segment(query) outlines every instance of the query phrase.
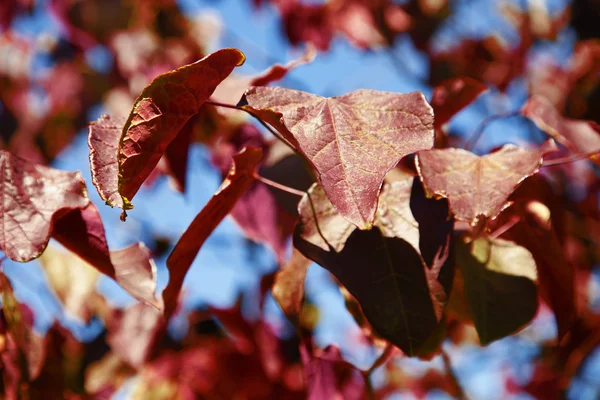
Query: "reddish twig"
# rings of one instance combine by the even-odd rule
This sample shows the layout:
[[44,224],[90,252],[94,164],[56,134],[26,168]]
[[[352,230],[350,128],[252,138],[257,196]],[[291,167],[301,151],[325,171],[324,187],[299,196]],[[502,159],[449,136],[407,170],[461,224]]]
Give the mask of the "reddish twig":
[[240,111],[245,112],[254,118],[274,136],[285,144],[296,153],[297,149],[278,132],[258,116],[254,114],[250,111],[246,109],[235,106],[230,104],[222,103],[210,100],[205,102],[205,104],[213,105],[214,106],[232,109]]
[[499,119],[508,118],[521,115],[519,111],[511,111],[513,112],[492,115],[485,118],[479,125],[475,131],[465,145],[465,150],[471,150],[476,144],[482,135],[486,127],[492,122]]
[[581,160],[590,158],[591,157],[600,155],[600,151],[595,151],[588,153],[581,153],[572,155],[568,157],[565,157],[547,160],[540,166],[546,167],[558,165],[565,164]]
[[279,190],[295,195],[302,197],[306,194],[305,192],[289,187],[276,182],[264,177],[260,176],[259,174],[255,173],[254,175],[255,179],[267,185]]

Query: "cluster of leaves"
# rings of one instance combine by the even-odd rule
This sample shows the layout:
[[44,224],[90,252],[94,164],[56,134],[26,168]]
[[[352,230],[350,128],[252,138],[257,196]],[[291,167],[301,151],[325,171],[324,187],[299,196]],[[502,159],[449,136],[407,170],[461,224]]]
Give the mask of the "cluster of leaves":
[[[53,43],[49,55],[56,64],[45,83],[51,111],[40,115],[28,102],[31,82],[22,70],[1,70],[3,117],[15,123],[2,125],[0,159],[0,250],[13,261],[26,262],[39,257],[65,310],[83,320],[100,317],[107,331],[92,343],[81,343],[56,323],[43,338],[32,330],[32,312],[15,298],[9,280],[0,272],[3,297],[0,329],[5,398],[56,396],[107,398],[131,376],[138,376],[133,398],[276,398],[362,398],[366,393],[379,398],[399,388],[419,394],[434,386],[458,396],[462,390],[451,373],[417,381],[389,379],[385,386],[374,390],[368,378],[390,356],[432,357],[440,353],[443,340],[473,340],[485,345],[520,331],[532,321],[541,305],[555,313],[558,335],[535,370],[539,377],[527,390],[563,391],[584,357],[600,343],[599,316],[589,310],[583,289],[600,257],[594,238],[599,226],[598,202],[600,187],[595,164],[600,153],[600,127],[591,102],[600,88],[600,43],[579,41],[568,66],[542,65],[528,70],[528,51],[538,39],[552,39],[569,20],[568,15],[551,16],[537,9],[503,11],[523,36],[518,46],[510,48],[494,38],[462,41],[452,52],[437,51],[432,44],[437,27],[452,15],[446,1],[411,1],[401,7],[392,1],[331,1],[318,6],[293,0],[271,1],[279,11],[290,43],[311,43],[302,57],[285,65],[275,65],[255,76],[231,75],[246,60],[241,50],[226,48],[207,54],[204,42],[172,1],[133,1],[123,10],[118,1],[71,2],[52,0],[52,11],[68,33],[64,42]],[[109,250],[103,224],[80,173],[45,167],[87,122],[83,111],[102,101],[110,112],[88,126],[92,183],[108,206],[122,208],[121,220],[134,211],[134,196],[161,173],[170,176],[177,191],[185,191],[189,147],[196,142],[208,147],[224,183],[192,221],[168,256],[169,283],[156,299],[156,269],[150,252],[141,242],[121,250]],[[176,343],[166,333],[167,323],[180,314],[183,280],[206,239],[229,214],[249,239],[269,246],[282,268],[264,279],[261,301],[271,291],[298,334],[284,341],[266,321],[247,322],[237,307],[191,312],[188,335]],[[337,32],[362,49],[391,46],[402,32],[430,56],[433,95],[359,90],[329,98],[271,85],[299,66],[315,59],[315,48],[326,50]],[[548,135],[541,144],[505,145],[481,156],[470,151],[484,129],[462,142],[448,131],[448,122],[490,87],[502,89],[524,74],[529,82],[529,97],[518,113]],[[304,282],[310,262],[315,262],[335,276],[367,341],[385,349],[371,368],[361,371],[342,359],[338,348],[316,349],[304,296]],[[124,310],[113,309],[94,289],[100,273],[109,276],[141,302]],[[116,54],[118,70],[105,75],[89,68],[81,54],[101,42]],[[7,33],[2,44],[27,54],[30,45]],[[18,2],[0,8],[6,17],[29,3]],[[51,237],[64,246],[69,253],[46,247]],[[250,118],[260,123],[275,139],[267,139]],[[575,184],[584,195],[576,197],[569,191]],[[474,325],[476,339],[466,334]]]

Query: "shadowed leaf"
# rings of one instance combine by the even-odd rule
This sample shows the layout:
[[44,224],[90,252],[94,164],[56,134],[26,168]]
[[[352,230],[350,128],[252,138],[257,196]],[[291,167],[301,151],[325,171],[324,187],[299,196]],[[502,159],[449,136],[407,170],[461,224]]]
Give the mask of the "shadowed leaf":
[[88,207],[89,200],[84,180],[79,172],[67,172],[31,163],[0,149],[0,249],[10,258],[15,261],[26,262],[38,257],[46,247],[52,233],[52,225],[62,216],[70,210]]
[[[413,357],[440,322],[445,307],[453,276],[450,248],[453,221],[448,219],[447,201],[425,198],[419,181],[413,178],[384,185],[375,220],[375,229],[368,231],[359,230],[340,215],[329,201],[320,186],[314,185],[299,204],[300,221],[294,235],[294,244],[305,256],[318,263],[335,275],[359,302],[367,319],[378,334]],[[418,205],[423,204],[432,211],[428,214],[421,213]],[[441,234],[425,237],[432,229],[439,230]]]
[[422,151],[417,154],[416,163],[419,175],[429,196],[438,196],[448,198],[451,210],[457,219],[463,220],[475,225],[483,218],[495,218],[508,204],[508,198],[521,182],[527,177],[536,173],[541,165],[545,154],[556,150],[556,144],[550,139],[539,148],[531,150],[520,148],[513,145],[506,145],[497,151],[481,157],[462,149],[453,148]]
[[487,86],[481,82],[469,77],[463,77],[459,78],[452,78],[442,82],[435,87],[432,97],[431,104],[434,111],[434,124],[436,128],[440,127],[451,119],[458,112],[470,104],[483,92],[487,90]]
[[600,150],[600,125],[593,121],[576,120],[563,117],[557,109],[545,98],[541,96],[534,96],[523,106],[522,111],[523,115],[529,118],[542,130],[559,142],[577,152],[584,153],[596,152]]
[[404,156],[433,146],[433,112],[423,95],[418,92],[404,94],[366,90],[358,90],[339,97],[326,98],[290,89],[262,87],[253,87],[247,90],[240,104],[278,129],[285,138],[305,156],[317,172],[318,178],[328,197],[342,215],[361,229],[369,229],[372,225],[377,207],[377,200],[384,177]]
[[170,275],[168,284],[163,293],[163,298],[165,309],[165,316],[169,317],[175,309],[180,291],[186,274],[204,242],[212,232],[232,209],[238,200],[254,180],[254,171],[262,159],[262,151],[257,148],[248,147],[233,156],[233,164],[229,174],[218,190],[195,218],[181,237],[167,261],[167,266]]
[[485,345],[513,333],[531,321],[537,310],[537,271],[535,262],[530,252],[524,248],[512,242],[500,239],[482,238],[474,240],[470,245],[460,243],[457,247],[457,263],[460,267],[464,276],[464,288],[466,296],[481,343]]

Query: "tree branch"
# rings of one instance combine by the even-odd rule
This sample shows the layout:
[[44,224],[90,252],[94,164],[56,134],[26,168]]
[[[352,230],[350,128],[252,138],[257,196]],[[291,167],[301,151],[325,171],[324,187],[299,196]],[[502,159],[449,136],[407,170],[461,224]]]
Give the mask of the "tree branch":
[[499,119],[508,118],[521,115],[519,111],[511,111],[513,112],[492,115],[485,118],[479,125],[465,145],[465,150],[471,150],[476,144],[484,132],[485,128],[492,122]]
[[298,196],[302,197],[307,193],[281,184],[264,177],[260,176],[258,173],[254,173],[254,178],[259,181],[267,185],[279,190]]
[[588,153],[581,153],[572,155],[568,157],[557,158],[548,160],[543,163],[540,167],[546,167],[564,164],[570,163],[572,162],[590,158],[591,157],[600,155],[600,151],[596,151]]

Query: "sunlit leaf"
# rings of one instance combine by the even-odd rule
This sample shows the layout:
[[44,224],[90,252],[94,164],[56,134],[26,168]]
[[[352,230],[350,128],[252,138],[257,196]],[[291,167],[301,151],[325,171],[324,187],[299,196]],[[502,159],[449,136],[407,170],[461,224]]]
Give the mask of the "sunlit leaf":
[[546,98],[539,96],[534,96],[522,107],[522,114],[529,118],[542,130],[564,145],[569,147],[574,151],[582,153],[588,153],[600,151],[600,125],[593,121],[576,120],[563,117],[559,112]]
[[28,162],[5,151],[0,149],[0,218],[2,225],[0,232],[0,249],[10,258],[16,261],[25,262],[38,257],[46,247],[52,233],[52,226],[61,216],[74,209],[81,209],[88,206],[89,200],[84,180],[79,172],[67,172]]
[[513,145],[506,145],[497,151],[481,157],[463,149],[453,148],[428,150],[419,152],[416,159],[417,170],[428,195],[448,198],[451,210],[456,218],[470,223],[474,225],[483,219],[494,218],[508,205],[508,198],[511,194],[524,179],[536,173],[541,165],[545,154],[557,150],[554,142],[550,139],[539,148],[530,150],[517,147]]
[[372,226],[377,206],[377,200],[384,177],[404,156],[433,146],[433,111],[420,92],[404,94],[366,90],[358,90],[339,97],[326,98],[303,92],[282,88],[254,87],[247,90],[240,104],[277,128],[286,139],[304,155],[317,172],[318,178],[330,200],[342,215],[361,229],[368,229]]

